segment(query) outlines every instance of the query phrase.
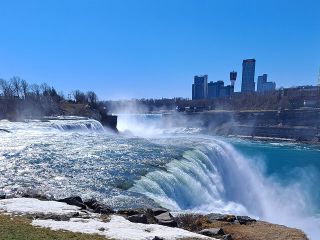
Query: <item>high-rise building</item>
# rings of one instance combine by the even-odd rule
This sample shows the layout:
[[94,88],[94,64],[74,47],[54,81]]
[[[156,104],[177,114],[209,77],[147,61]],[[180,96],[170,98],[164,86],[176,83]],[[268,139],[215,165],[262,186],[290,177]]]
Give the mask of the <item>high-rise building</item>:
[[248,93],[255,92],[255,81],[254,83],[255,77],[255,68],[256,60],[254,59],[245,59],[247,60],[243,60],[243,64],[241,65],[243,66],[242,71],[242,79],[241,92],[244,93]]
[[208,83],[208,99],[214,99],[220,97],[220,89],[224,87],[224,83],[223,81],[219,81],[215,82],[212,81]]
[[220,80],[221,81],[214,82],[210,81],[212,82],[208,83],[208,99],[215,99],[221,97],[229,97],[233,95],[234,91],[234,86],[230,85],[224,86],[224,82]]
[[270,91],[274,91],[276,87],[276,86],[275,82],[268,82],[267,79],[267,74],[262,74],[264,75],[258,76],[257,88],[257,92],[262,93],[268,92]]
[[192,98],[193,100],[206,99],[208,94],[208,75],[204,75],[202,76],[194,76],[194,84],[192,84]]
[[257,87],[257,92],[263,92],[263,86],[267,81],[267,74],[262,74],[264,75],[258,76]]
[[231,86],[234,86],[235,84],[235,82],[237,78],[237,72],[233,71],[231,72],[230,73],[230,78]]

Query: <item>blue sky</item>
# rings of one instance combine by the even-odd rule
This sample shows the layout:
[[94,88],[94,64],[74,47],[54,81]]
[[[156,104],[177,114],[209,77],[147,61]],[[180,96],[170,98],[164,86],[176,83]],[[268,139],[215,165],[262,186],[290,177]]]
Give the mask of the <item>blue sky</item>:
[[101,99],[178,97],[191,97],[191,85],[195,74],[209,74],[209,81],[224,80],[228,82],[229,71],[234,70],[239,72],[235,90],[240,90],[242,60],[246,58],[257,58],[256,75],[267,73],[270,81],[276,81],[278,87],[282,86],[307,85],[315,84],[320,65],[320,0],[314,0],[192,0],[34,0],[22,1],[10,0],[0,0],[0,78],[8,79],[13,76],[19,76],[30,82],[37,83],[45,82],[67,93],[75,89],[95,91]]

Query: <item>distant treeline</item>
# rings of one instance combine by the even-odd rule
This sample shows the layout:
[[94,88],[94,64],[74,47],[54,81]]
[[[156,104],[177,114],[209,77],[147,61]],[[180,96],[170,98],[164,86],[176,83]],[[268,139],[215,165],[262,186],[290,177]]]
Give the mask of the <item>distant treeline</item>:
[[165,110],[192,111],[215,110],[267,110],[290,109],[297,109],[303,107],[311,107],[320,108],[320,87],[302,87],[282,89],[264,94],[253,93],[247,94],[235,93],[232,97],[200,100],[192,100],[185,98],[179,98],[145,99],[141,99],[114,101],[99,101],[97,95],[92,91],[84,92],[76,90],[68,94],[68,98],[61,92],[46,84],[30,84],[26,81],[18,77],[14,77],[9,80],[0,79],[0,119],[5,118],[15,120],[45,116],[58,115],[78,115],[91,117],[98,119],[107,114],[107,109],[112,112],[122,112],[145,113]]
[[39,85],[37,84],[30,84],[25,80],[18,77],[14,77],[9,80],[0,79],[0,118],[6,118],[14,120],[20,119],[54,115],[68,114],[67,110],[65,106],[69,104],[80,104],[84,105],[88,108],[95,110],[96,109],[104,108],[98,100],[97,96],[92,90],[85,93],[78,90],[73,91],[67,100],[62,92],[58,92],[55,88],[50,86],[45,83]]
[[290,109],[297,109],[303,107],[311,107],[320,108],[320,87],[312,87],[310,88],[292,88],[282,89],[262,94],[255,93],[247,94],[235,93],[233,96],[224,98],[197,100],[192,100],[185,98],[176,98],[168,99],[170,98],[154,99],[140,99],[116,101],[106,101],[105,103],[108,109],[113,112],[125,111],[130,112],[143,112],[166,111],[175,109],[179,111],[191,111],[214,110],[267,110]]

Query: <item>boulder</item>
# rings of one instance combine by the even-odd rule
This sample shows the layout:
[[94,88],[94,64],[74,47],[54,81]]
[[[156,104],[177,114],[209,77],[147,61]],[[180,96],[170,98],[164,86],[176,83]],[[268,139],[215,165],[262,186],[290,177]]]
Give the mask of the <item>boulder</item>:
[[232,234],[227,234],[223,236],[223,240],[232,240],[233,239],[231,235]]
[[144,214],[138,214],[130,216],[127,219],[131,222],[137,223],[141,223],[146,224],[148,223],[147,216]]
[[169,212],[165,212],[160,214],[156,216],[155,217],[156,221],[158,224],[167,226],[172,227],[177,227],[178,224],[177,223],[173,217]]
[[45,200],[45,201],[49,200],[53,200],[50,197],[39,191],[32,189],[23,189],[23,190],[18,192],[18,196],[20,195],[21,197],[26,198],[33,198],[41,200]]
[[208,214],[207,216],[210,221],[218,221],[233,222],[237,219],[236,218],[234,215],[222,214],[214,213],[210,213],[212,214]]
[[117,213],[123,215],[130,216],[140,214],[143,212],[135,209],[124,209],[122,210],[118,210]]
[[115,212],[110,208],[107,206],[103,204],[98,202],[98,201],[94,199],[91,199],[83,203],[88,207],[88,208],[93,210],[93,212],[103,214],[110,214]]
[[0,199],[6,199],[6,195],[4,194],[0,194]]
[[200,234],[211,237],[220,236],[225,234],[222,228],[210,228],[208,229],[204,229],[199,232],[199,234]]
[[237,216],[236,218],[239,222],[241,225],[246,225],[248,223],[256,222],[256,220],[251,218],[247,216]]
[[42,213],[30,214],[29,218],[30,217],[32,217],[34,219],[48,220],[61,221],[68,221],[72,218],[78,217],[80,216],[79,212],[75,212],[77,213],[64,213],[63,215],[57,214],[50,214]]
[[156,236],[151,240],[164,240],[166,239]]
[[86,209],[86,205],[83,202],[81,198],[82,197],[76,196],[72,197],[70,197],[58,200],[58,202],[63,202],[68,204],[71,205],[77,206],[83,209]]
[[163,208],[152,208],[154,209],[150,209],[151,213],[155,216],[160,215],[160,214],[168,212],[168,210]]

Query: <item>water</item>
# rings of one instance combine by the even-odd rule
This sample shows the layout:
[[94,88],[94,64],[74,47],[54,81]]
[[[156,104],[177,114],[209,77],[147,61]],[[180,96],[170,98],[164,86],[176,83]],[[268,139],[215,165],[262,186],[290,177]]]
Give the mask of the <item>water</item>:
[[177,211],[222,212],[252,216],[269,221],[303,229],[315,240],[320,233],[319,215],[320,211],[320,189],[316,186],[320,179],[320,150],[316,147],[288,144],[251,142],[237,139],[227,139],[208,135],[198,128],[174,127],[162,124],[161,115],[142,115],[133,117],[129,115],[120,115],[119,120],[119,130],[123,133],[117,136],[106,130],[97,121],[84,119],[52,120],[45,122],[11,123],[7,121],[0,121],[0,129],[5,129],[11,132],[0,131],[0,191],[10,194],[18,194],[28,189],[33,189],[58,198],[77,195],[87,198],[94,197],[116,208],[162,206]]

